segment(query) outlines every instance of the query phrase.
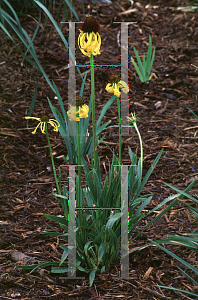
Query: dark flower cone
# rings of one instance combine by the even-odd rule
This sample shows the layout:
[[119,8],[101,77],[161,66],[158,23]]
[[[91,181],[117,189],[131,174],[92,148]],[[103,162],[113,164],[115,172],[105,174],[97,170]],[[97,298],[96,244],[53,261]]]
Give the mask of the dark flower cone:
[[95,17],[91,16],[88,16],[85,20],[83,24],[81,25],[81,29],[83,32],[87,32],[89,33],[93,32],[95,33],[99,32],[100,26],[98,21]]
[[108,82],[111,84],[115,83],[118,84],[121,79],[120,78],[120,77],[114,74],[113,74],[109,77]]

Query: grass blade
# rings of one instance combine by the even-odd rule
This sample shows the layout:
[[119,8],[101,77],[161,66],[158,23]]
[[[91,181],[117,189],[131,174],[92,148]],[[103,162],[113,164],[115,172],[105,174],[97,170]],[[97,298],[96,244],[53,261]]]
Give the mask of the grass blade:
[[134,66],[139,77],[142,83],[144,80],[144,79],[141,72],[133,58],[131,56],[131,60]]
[[149,44],[148,49],[146,62],[145,69],[147,73],[148,76],[150,73],[148,75],[148,71],[150,66],[151,57],[152,49],[152,40],[150,34],[149,37]]
[[194,267],[193,266],[182,259],[175,254],[163,247],[156,242],[152,241],[153,240],[148,239],[151,243],[155,245],[177,260],[188,268],[195,272],[198,276],[198,269]]
[[134,48],[136,47],[133,47],[135,54],[138,64],[138,65],[140,69],[140,71],[143,77],[144,80],[145,77],[145,71],[142,64],[141,60],[136,49]]
[[163,150],[164,149],[162,149],[155,159],[153,163],[146,174],[141,184],[141,185],[138,190],[136,194],[136,197],[138,197],[146,183],[147,183],[148,179],[153,171],[159,160],[162,154]]
[[158,287],[172,290],[180,292],[185,293],[189,295],[194,296],[197,298],[198,298],[198,295],[184,290],[179,289],[172,287],[162,286],[158,285]]

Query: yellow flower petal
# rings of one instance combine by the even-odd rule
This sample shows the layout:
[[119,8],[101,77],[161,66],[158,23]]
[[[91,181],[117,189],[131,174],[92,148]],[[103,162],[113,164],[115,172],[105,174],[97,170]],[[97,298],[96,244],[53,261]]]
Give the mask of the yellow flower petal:
[[54,127],[54,131],[58,132],[58,127],[60,127],[60,124],[58,123],[59,122],[53,119],[50,119],[49,121],[50,125]]
[[114,85],[116,85],[114,89],[114,95],[117,95],[115,96],[120,97],[121,92],[119,92],[119,90],[116,84]]
[[113,94],[116,95],[118,97],[120,97],[121,92],[119,92],[119,88],[121,87],[121,84],[112,83],[114,84],[112,86],[109,82],[106,87],[106,90],[111,93],[115,93]]
[[[53,119],[48,119],[48,117],[46,116],[41,117],[43,118],[29,117],[25,117],[25,119],[34,119],[40,122],[38,124],[32,133],[33,134],[35,134],[39,126],[41,130],[41,132],[45,134],[45,125],[47,126],[48,123],[50,123],[50,125],[54,127],[54,131],[58,131],[58,127],[60,126],[59,122]],[[50,121],[43,121],[41,120],[45,120],[46,119]]]
[[68,110],[67,114],[69,118],[70,121],[75,121],[76,119],[76,115],[69,113],[69,112]]
[[46,125],[47,126],[46,122],[41,122],[40,126],[41,128],[41,132],[45,134],[45,123]]
[[68,115],[70,121],[76,121],[74,120],[79,121],[80,120],[79,117],[76,117],[76,114],[80,112],[78,111],[80,110],[76,111],[76,106],[74,106],[70,105],[70,109],[67,111],[67,115]]
[[35,134],[37,130],[40,125],[40,121],[39,123],[36,127],[34,131],[33,130],[32,134]]
[[126,95],[128,93],[129,89],[128,90],[128,86],[124,81],[120,81],[120,82],[122,85],[123,86],[122,90]]
[[[91,57],[91,54],[96,55],[100,55],[101,53],[99,52],[101,43],[101,38],[99,34],[100,33],[93,33],[95,32],[89,33],[84,33],[81,31],[80,30],[80,34],[78,38],[78,44],[80,49],[83,54],[89,57]],[[86,37],[87,41],[86,43],[85,39]]]
[[82,118],[87,118],[88,116],[89,111],[89,107],[87,105],[83,105],[81,109],[80,107],[79,117]]
[[108,83],[106,87],[107,92],[112,93],[114,92],[113,85],[112,87],[110,83]]
[[87,36],[87,44],[90,45],[93,40],[93,36],[92,33],[87,33],[86,38]]
[[34,117],[27,116],[27,117],[24,118],[27,119],[35,119],[39,121],[42,119]]

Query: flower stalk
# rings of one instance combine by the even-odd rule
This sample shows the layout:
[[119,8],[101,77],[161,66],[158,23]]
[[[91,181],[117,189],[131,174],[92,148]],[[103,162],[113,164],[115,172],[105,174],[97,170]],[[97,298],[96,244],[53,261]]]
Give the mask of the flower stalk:
[[138,128],[135,122],[134,125],[134,126],[138,135],[140,143],[141,157],[141,171],[140,182],[142,180],[142,176],[143,162],[143,148],[142,139]]
[[[80,207],[80,200],[81,184],[81,157],[80,136],[79,123],[77,120],[77,141],[78,145],[77,143],[78,159],[78,179],[79,177],[78,186],[78,194],[77,207]],[[79,211],[79,224],[81,228],[81,214]]]
[[143,148],[142,139],[138,128],[136,123],[138,123],[136,122],[140,120],[139,119],[135,117],[135,111],[133,116],[133,113],[131,113],[132,116],[131,117],[127,117],[129,122],[129,125],[134,126],[135,129],[138,135],[140,143],[141,156],[140,157],[141,169],[140,180],[141,182],[142,177],[143,161]]
[[123,81],[120,80],[120,77],[114,74],[112,74],[109,78],[108,83],[106,87],[106,90],[110,93],[114,93],[115,97],[116,95],[118,111],[119,125],[119,163],[121,166],[121,149],[122,145],[121,128],[121,113],[120,115],[121,108],[120,110],[121,104],[119,98],[121,94],[121,89],[122,87],[122,91],[126,94],[128,93],[128,88],[127,84]]
[[48,116],[45,115],[40,118],[32,117],[28,116],[24,118],[27,119],[33,119],[39,121],[38,125],[36,127],[32,133],[33,134],[35,134],[38,128],[40,127],[42,133],[45,134],[46,134],[49,147],[52,164],[54,175],[58,192],[61,196],[61,193],[58,182],[56,174],[56,172],[53,157],[51,146],[48,133],[47,126],[48,122],[54,129],[54,131],[58,132],[58,127],[60,127],[60,126],[59,122],[53,119],[49,119]]
[[[81,183],[81,150],[80,135],[80,131],[79,124],[80,118],[86,118],[88,117],[89,107],[85,104],[84,103],[84,98],[80,96],[77,96],[75,102],[73,99],[72,101],[72,105],[70,105],[70,109],[67,111],[67,115],[68,115],[70,121],[76,121],[77,123],[77,142],[78,162],[78,176],[79,180],[78,185],[78,192],[77,207],[80,207],[80,203]],[[81,225],[81,214],[79,211],[79,221]]]
[[92,107],[92,117],[93,135],[93,149],[94,165],[94,169],[96,169],[96,151],[95,151],[97,146],[96,141],[96,131],[95,114],[95,90],[94,73],[94,63],[93,54],[91,54],[90,60],[91,78],[91,89]]
[[121,153],[122,143],[121,128],[121,122],[120,107],[120,103],[121,105],[120,100],[118,97],[116,97],[117,99],[118,114],[119,122],[119,162],[120,166],[122,164],[121,159]]
[[54,176],[58,192],[59,195],[61,195],[61,191],[59,186],[56,173],[54,161],[53,157],[52,150],[49,137],[47,127],[47,123],[45,123],[45,131],[49,147],[50,154],[52,165]]
[[95,111],[95,92],[94,71],[94,63],[93,56],[99,55],[101,54],[100,52],[101,38],[98,32],[100,28],[100,24],[96,18],[90,15],[88,15],[84,21],[81,27],[80,32],[78,39],[78,44],[80,49],[83,54],[89,57],[90,57],[90,61],[91,81],[91,88],[92,110],[92,115],[93,137],[93,151],[94,165],[94,169],[96,169],[96,149],[97,145],[96,134]]

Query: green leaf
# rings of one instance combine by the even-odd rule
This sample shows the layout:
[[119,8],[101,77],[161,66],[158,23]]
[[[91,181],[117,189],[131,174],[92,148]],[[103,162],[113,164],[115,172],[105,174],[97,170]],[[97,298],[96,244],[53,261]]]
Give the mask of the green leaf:
[[89,275],[89,277],[90,287],[91,287],[95,278],[96,272],[96,270],[92,270]]
[[[168,186],[181,194],[178,198],[180,199],[184,198],[182,197],[184,196],[192,200],[198,204],[198,200],[191,196],[185,192],[187,190],[187,188],[184,192],[175,187],[172,186],[167,183],[163,182],[165,184]],[[193,186],[197,180],[196,178],[195,178],[188,187],[188,192]]]
[[141,192],[143,188],[147,182],[150,176],[158,162],[162,154],[163,150],[164,149],[162,149],[155,159],[148,171],[145,176],[141,184],[141,185],[138,190],[136,194],[136,197],[138,197]]
[[66,218],[59,217],[52,215],[44,214],[42,215],[50,220],[55,221],[53,222],[58,222],[59,224],[63,224],[68,226],[68,220],[64,219]]
[[146,69],[148,73],[148,77],[149,76],[151,71],[155,55],[155,48],[154,48],[152,57],[151,59],[152,49],[152,40],[150,35],[149,38],[149,45],[148,49],[147,60]]
[[150,34],[149,36],[149,43],[147,55],[146,63],[145,68],[146,72],[148,72],[150,65],[151,60],[152,46],[152,40]]
[[84,247],[85,255],[88,255],[88,251],[89,245],[93,242],[91,241],[90,241],[86,243]]
[[18,265],[16,264],[15,266],[22,269],[32,269],[32,272],[31,270],[30,274],[36,270],[38,268],[46,267],[48,266],[59,265],[59,262],[47,262],[45,263],[41,263],[36,265],[34,264],[35,265],[30,265],[24,266]]
[[64,0],[64,1],[68,6],[70,10],[71,11],[72,11],[77,21],[80,22],[78,15],[75,10],[73,5],[72,4],[69,0]]
[[73,269],[68,270],[70,269],[67,267],[68,268],[58,267],[53,267],[51,271],[51,273],[66,273],[70,271],[73,271]]
[[[37,94],[39,79],[39,71],[38,73],[38,77],[34,92],[34,93],[31,103],[28,114],[28,116],[31,116],[31,114],[33,110],[35,103]],[[27,119],[27,127],[28,129],[28,125],[29,119]]]
[[[77,155],[77,154],[74,149],[71,143],[70,138],[68,134],[68,130],[65,129],[68,129],[67,124],[66,122],[66,128],[64,122],[61,115],[60,114],[53,106],[48,97],[47,97],[49,105],[51,109],[56,120],[59,122],[60,126],[58,129],[61,135],[65,141],[65,142],[67,149],[69,157],[70,162],[73,163],[73,156],[76,157]],[[66,119],[66,116],[65,117]]]
[[145,80],[145,70],[144,69],[141,61],[137,51],[136,51],[135,47],[133,47],[135,54],[138,64],[138,65],[140,69],[140,71],[144,80]]
[[198,117],[192,110],[187,107],[190,112],[198,119]]
[[198,286],[198,282],[197,282],[183,270],[179,267],[177,265],[177,268],[191,280],[195,283],[194,284]]
[[121,218],[122,214],[123,213],[116,213],[112,215],[111,215],[106,225],[106,231],[110,230],[108,229],[111,228],[112,228],[114,224],[117,220]]
[[140,214],[149,203],[151,200],[153,196],[151,196],[149,197],[142,202],[142,203],[136,211],[134,215],[134,217]]
[[143,81],[144,83],[144,79],[142,74],[136,63],[132,57],[131,56],[131,60],[134,66],[139,77],[142,83]]
[[59,92],[54,81],[52,80],[53,85],[56,93],[56,95],[58,99],[59,104],[61,108],[62,113],[64,118],[65,124],[67,119],[67,114],[66,114],[64,106],[62,101],[62,97],[61,97]]
[[103,243],[101,243],[98,251],[98,261],[100,261],[102,259],[103,255],[104,254],[106,249],[106,245]]
[[101,269],[100,273],[104,272],[105,270],[105,264]]
[[189,237],[185,236],[179,236],[169,235],[167,239],[161,239],[156,241],[157,243],[170,244],[183,246],[188,248],[191,249],[198,251],[198,237],[196,238]]
[[58,232],[48,232],[42,231],[43,234],[46,234],[51,236],[62,237],[66,237],[69,235],[67,234],[60,233]]
[[188,268],[195,272],[198,276],[198,269],[194,267],[190,264],[185,261],[170,251],[160,245],[156,242],[152,241],[153,240],[148,239],[151,243],[155,245],[177,260]]
[[[135,48],[136,47],[133,47],[134,51],[137,61],[138,65],[137,65],[132,57],[131,56],[131,60],[141,81],[142,82],[148,82],[154,59],[155,55],[155,47],[152,55],[152,41],[151,36],[149,36],[149,43],[147,55],[147,58],[145,58],[145,54],[143,54],[143,63],[142,63],[137,51]],[[152,58],[151,59],[151,54],[152,56]]]
[[[40,64],[36,54],[35,51],[33,43],[26,31],[20,25],[18,29],[14,24],[18,26],[18,23],[8,14],[2,9],[1,11],[1,15],[8,24],[13,30],[22,42],[25,48],[29,51],[31,55],[34,59],[36,63],[36,66],[34,63],[27,55],[23,53],[19,46],[15,42],[5,27],[0,22],[0,26],[13,42],[16,46],[17,48],[26,60],[28,61],[43,74],[46,80],[50,86],[53,91],[54,91],[54,89],[51,83],[44,70]],[[26,39],[29,43],[29,45],[26,41]]]
[[[41,2],[34,0],[34,1],[45,13],[51,21],[54,27],[58,33],[62,40],[67,50],[69,51],[69,47],[67,42],[61,30],[57,24],[53,17],[47,9]],[[74,9],[69,0],[64,0],[67,4],[74,14],[76,18],[77,21],[80,22],[79,18],[77,14]],[[70,55],[70,56],[72,60],[74,65],[75,65],[75,58],[71,52]],[[82,79],[83,79],[82,75],[78,66],[76,66],[78,72]],[[50,86],[54,92],[55,92],[53,87],[50,82]],[[49,83],[49,79],[47,78],[48,79],[48,83]]]
[[180,292],[185,293],[187,294],[198,298],[198,295],[184,290],[178,289],[177,288],[164,286],[158,285],[157,287],[168,289]]

